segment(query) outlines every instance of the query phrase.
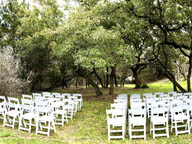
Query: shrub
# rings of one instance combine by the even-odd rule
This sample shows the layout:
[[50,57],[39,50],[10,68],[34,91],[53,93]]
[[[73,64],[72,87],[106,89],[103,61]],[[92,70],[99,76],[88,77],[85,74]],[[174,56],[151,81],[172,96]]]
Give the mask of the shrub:
[[19,77],[19,71],[20,73],[19,64],[19,59],[14,58],[13,53],[11,48],[7,48],[5,49],[0,51],[0,95],[8,96],[13,93],[21,93],[24,88],[26,88],[27,84],[27,82],[23,82]]

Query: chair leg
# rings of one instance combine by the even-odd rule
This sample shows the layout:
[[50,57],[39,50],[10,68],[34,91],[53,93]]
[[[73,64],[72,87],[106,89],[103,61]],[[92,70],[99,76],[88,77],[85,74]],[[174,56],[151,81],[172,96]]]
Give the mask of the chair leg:
[[50,120],[48,123],[48,128],[47,135],[49,138],[50,132]]
[[110,125],[108,125],[108,142],[110,139]]
[[29,122],[29,133],[31,133],[31,131],[32,119],[30,119]]
[[14,129],[15,124],[15,120],[16,118],[14,116],[12,123],[12,129]]
[[36,121],[36,136],[38,132],[38,127],[39,123],[38,125],[39,121]]
[[144,125],[144,140],[146,140],[146,125]]
[[187,120],[188,130],[188,134],[190,134],[190,122],[191,121]]
[[167,138],[169,138],[169,131],[168,122],[166,122],[166,126]]
[[153,139],[155,139],[155,125],[153,123]]
[[175,129],[176,137],[178,134],[177,123],[175,119]]
[[53,127],[54,133],[56,133],[56,129],[54,120],[51,121],[53,122],[51,122]]
[[22,123],[22,117],[20,117],[19,122],[19,126],[18,130],[20,131],[20,130]]

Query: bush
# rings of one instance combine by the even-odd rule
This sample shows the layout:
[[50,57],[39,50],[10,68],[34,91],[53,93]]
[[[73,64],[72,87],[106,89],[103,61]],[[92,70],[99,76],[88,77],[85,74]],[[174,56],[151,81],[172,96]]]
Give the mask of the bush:
[[26,88],[27,84],[27,82],[23,82],[19,77],[19,71],[20,73],[19,64],[19,60],[15,58],[14,59],[13,53],[11,48],[6,48],[8,49],[2,50],[0,52],[0,95],[7,96],[8,96],[13,93],[21,93],[24,88]]
[[146,84],[144,82],[141,86],[142,89],[148,88],[150,87]]

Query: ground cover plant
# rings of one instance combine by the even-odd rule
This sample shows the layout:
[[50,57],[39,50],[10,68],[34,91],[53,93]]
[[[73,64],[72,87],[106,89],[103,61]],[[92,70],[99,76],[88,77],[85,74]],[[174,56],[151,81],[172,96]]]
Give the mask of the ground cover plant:
[[[116,144],[117,143],[121,144],[125,143],[144,144],[152,143],[163,144],[171,143],[175,144],[182,143],[192,143],[192,135],[185,134],[177,136],[176,137],[174,133],[170,133],[170,138],[163,137],[157,138],[154,141],[149,133],[149,122],[147,125],[147,140],[138,139],[130,141],[126,135],[125,141],[121,140],[112,140],[109,142],[107,139],[107,128],[106,115],[106,111],[110,106],[111,101],[112,102],[116,95],[110,96],[112,95],[105,95],[101,97],[97,97],[93,94],[93,90],[91,88],[87,89],[83,88],[79,89],[75,89],[74,88],[63,90],[59,89],[56,91],[63,92],[69,92],[74,93],[78,92],[83,93],[84,97],[84,106],[82,110],[75,116],[73,120],[70,120],[68,125],[65,124],[64,127],[56,126],[57,132],[55,135],[52,131],[50,137],[42,135],[35,135],[35,131],[34,127],[31,134],[24,131],[19,131],[16,129],[12,129],[8,127],[3,127],[3,123],[1,119],[0,124],[0,143],[5,144],[18,144],[22,143],[27,144],[50,144],[55,143],[53,144],[78,143],[99,143],[97,144],[105,143],[112,143]],[[115,94],[125,93],[129,94],[136,93],[158,92],[160,91],[165,92],[172,91],[172,84],[166,81],[161,81],[163,82],[158,82],[149,84],[150,88],[146,89],[133,89],[134,85],[126,85],[126,87],[120,87],[115,89]],[[107,93],[104,89],[103,91],[104,94]]]

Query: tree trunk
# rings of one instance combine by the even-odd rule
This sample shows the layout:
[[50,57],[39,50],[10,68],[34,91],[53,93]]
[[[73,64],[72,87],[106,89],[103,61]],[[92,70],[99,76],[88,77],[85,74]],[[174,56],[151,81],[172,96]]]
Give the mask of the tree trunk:
[[109,73],[109,68],[107,66],[106,71],[107,71],[105,84],[105,88],[108,88],[109,84],[109,76],[108,71]]
[[103,94],[99,87],[92,79],[89,74],[86,74],[86,72],[82,70],[80,70],[80,69],[76,71],[80,76],[88,80],[87,81],[94,89],[97,97],[98,96],[104,95]]
[[141,82],[140,81],[138,72],[139,68],[138,66],[134,66],[136,67],[131,67],[132,73],[133,71],[133,76],[135,79],[135,88],[141,88]]
[[76,88],[78,88],[78,79],[76,79]]
[[110,85],[109,94],[112,95],[114,94],[114,79],[115,71],[115,67],[111,67],[110,81]]
[[102,88],[104,88],[104,85],[102,79],[98,74],[94,68],[93,71],[93,72],[101,85]]
[[88,76],[88,82],[92,87],[93,85],[94,91],[95,89],[96,96],[100,96],[103,95],[103,94],[100,89],[98,85],[90,78]]
[[114,69],[115,71],[113,76],[113,78],[114,76],[115,86],[118,87],[118,83],[116,73],[116,66]]
[[187,78],[187,91],[190,92],[191,92],[191,76],[192,62],[192,54],[190,54],[189,61],[189,66]]
[[173,86],[173,89],[176,93],[177,89],[177,86],[173,83],[172,82]]
[[183,93],[187,91],[175,80],[175,79],[173,75],[166,73],[165,72],[165,76],[173,83],[174,86],[175,84],[175,88],[176,87]]

